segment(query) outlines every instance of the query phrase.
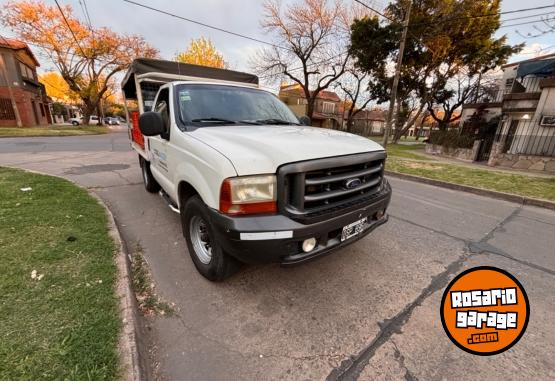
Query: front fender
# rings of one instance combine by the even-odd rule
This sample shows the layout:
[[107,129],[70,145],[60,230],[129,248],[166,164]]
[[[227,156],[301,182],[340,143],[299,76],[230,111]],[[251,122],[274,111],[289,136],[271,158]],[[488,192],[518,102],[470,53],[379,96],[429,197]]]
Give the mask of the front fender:
[[179,154],[180,159],[176,165],[175,169],[173,182],[174,186],[174,199],[179,204],[178,190],[180,182],[185,182],[191,185],[197,192],[207,206],[214,209],[219,209],[220,188],[224,179],[231,177],[237,176],[235,169],[229,160],[222,154],[216,150],[202,142],[194,138],[185,136],[179,136],[176,146]]

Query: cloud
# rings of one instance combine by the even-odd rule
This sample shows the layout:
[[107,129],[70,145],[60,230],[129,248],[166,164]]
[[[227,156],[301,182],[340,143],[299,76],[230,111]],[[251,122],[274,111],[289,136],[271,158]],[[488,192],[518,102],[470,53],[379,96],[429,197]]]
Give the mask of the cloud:
[[520,51],[519,55],[526,56],[529,58],[534,58],[545,54],[549,47],[547,44],[535,43],[533,43],[533,44],[525,46],[521,52]]

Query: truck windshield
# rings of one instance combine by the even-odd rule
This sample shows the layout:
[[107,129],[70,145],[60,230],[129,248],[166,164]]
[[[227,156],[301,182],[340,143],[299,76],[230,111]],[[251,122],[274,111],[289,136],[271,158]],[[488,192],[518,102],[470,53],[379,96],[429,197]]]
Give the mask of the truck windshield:
[[299,121],[289,108],[274,95],[260,90],[240,87],[219,85],[205,85],[186,84],[177,86],[177,95],[179,119],[186,125],[199,127],[206,126],[238,124],[261,124],[298,125]]

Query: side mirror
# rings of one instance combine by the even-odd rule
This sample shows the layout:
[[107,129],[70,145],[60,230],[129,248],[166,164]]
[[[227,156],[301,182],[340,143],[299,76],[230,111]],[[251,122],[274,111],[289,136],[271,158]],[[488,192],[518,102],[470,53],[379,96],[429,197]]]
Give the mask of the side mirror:
[[142,134],[146,136],[156,136],[161,135],[164,131],[164,122],[162,117],[159,113],[155,112],[145,112],[140,116],[139,121],[139,128]]
[[311,126],[311,119],[307,116],[301,116],[299,119],[299,121],[302,125],[307,126]]

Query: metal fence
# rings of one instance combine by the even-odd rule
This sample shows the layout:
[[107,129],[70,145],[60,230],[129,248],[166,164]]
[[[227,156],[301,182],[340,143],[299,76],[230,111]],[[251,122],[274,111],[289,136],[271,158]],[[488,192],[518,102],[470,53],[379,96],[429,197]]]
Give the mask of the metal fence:
[[508,120],[503,122],[495,137],[495,142],[502,143],[502,149],[501,153],[524,155],[555,157],[555,125],[551,126],[541,124],[541,119],[537,120]]

